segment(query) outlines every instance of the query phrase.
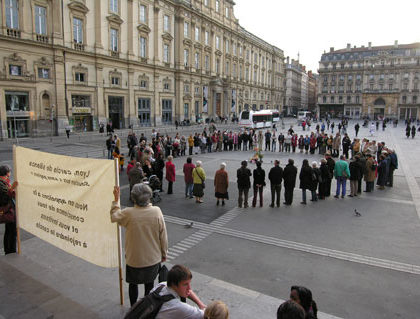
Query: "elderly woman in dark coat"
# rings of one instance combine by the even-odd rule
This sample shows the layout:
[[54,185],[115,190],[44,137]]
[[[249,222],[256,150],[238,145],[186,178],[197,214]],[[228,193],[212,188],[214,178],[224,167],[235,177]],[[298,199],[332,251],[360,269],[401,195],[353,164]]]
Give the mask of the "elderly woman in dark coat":
[[219,204],[220,199],[222,202],[222,206],[226,205],[224,199],[228,199],[228,187],[229,185],[228,174],[225,169],[226,168],[226,164],[221,162],[220,169],[216,171],[214,179],[215,192],[215,196],[217,199],[216,205],[220,205]]
[[319,199],[325,199],[328,190],[329,182],[331,182],[332,176],[329,169],[326,159],[321,159],[320,171],[321,175],[321,180],[319,183],[318,187]]
[[309,165],[308,159],[304,159],[302,163],[302,165],[301,170],[299,175],[300,183],[300,189],[302,189],[302,200],[301,204],[307,205],[306,204],[306,189],[310,190],[312,186],[312,169]]

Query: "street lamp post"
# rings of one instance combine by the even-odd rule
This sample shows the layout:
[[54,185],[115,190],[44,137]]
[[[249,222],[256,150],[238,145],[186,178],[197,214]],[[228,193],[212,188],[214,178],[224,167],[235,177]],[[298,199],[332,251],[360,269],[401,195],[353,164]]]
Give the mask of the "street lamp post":
[[55,107],[54,103],[51,107],[50,117],[51,125],[51,141],[52,143],[52,139],[54,134],[54,114]]

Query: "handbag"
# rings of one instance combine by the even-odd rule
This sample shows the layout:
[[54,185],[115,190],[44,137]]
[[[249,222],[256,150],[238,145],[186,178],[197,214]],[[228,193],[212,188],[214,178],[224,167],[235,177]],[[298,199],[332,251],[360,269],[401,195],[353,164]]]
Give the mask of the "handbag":
[[167,281],[168,273],[169,272],[167,267],[164,265],[160,264],[158,275],[158,281],[159,283]]
[[197,174],[201,180],[202,182],[202,188],[205,189],[205,184],[204,180],[200,175],[196,169]]
[[14,206],[13,202],[10,203],[5,206],[1,207],[0,208],[0,224],[7,223],[11,223],[15,222],[16,219]]

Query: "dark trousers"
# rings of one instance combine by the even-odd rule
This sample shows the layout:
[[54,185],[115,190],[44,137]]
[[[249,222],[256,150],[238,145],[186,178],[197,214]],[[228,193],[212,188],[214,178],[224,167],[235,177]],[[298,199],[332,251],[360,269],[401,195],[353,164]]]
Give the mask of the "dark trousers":
[[393,177],[395,169],[391,164],[389,171],[389,173],[387,181],[387,186],[393,187]]
[[11,223],[5,223],[4,244],[4,250],[5,254],[15,253],[16,251],[16,239],[17,235],[16,224],[15,222]]
[[374,189],[374,183],[373,181],[371,182],[366,182],[366,192],[372,192]]
[[285,187],[285,191],[284,195],[285,199],[285,203],[288,205],[291,205],[293,201],[293,194],[294,188],[292,187]]
[[248,200],[249,188],[238,188],[239,191],[238,204],[239,207],[242,207],[242,203],[243,203],[245,208],[248,207]]
[[263,205],[263,189],[262,185],[261,187],[254,186],[254,193],[253,200],[252,204],[254,208],[256,206],[257,198],[257,197],[259,193],[260,201],[260,207],[264,206]]
[[329,179],[325,182],[325,186],[324,193],[326,197],[329,197],[331,194],[331,184],[332,180],[330,179]]
[[173,194],[173,182],[169,181],[168,182],[168,190],[167,194]]
[[280,200],[281,184],[271,184],[271,205],[274,206],[275,200],[276,198],[276,204],[278,208],[280,205]]
[[189,146],[189,154],[190,156],[193,155],[193,146]]
[[[130,282],[129,287],[129,293],[130,305],[133,306],[136,302],[138,298],[138,285],[136,284],[131,284]],[[145,288],[145,291],[144,296],[148,295],[153,288],[154,286],[154,282],[150,282],[152,283],[146,283],[144,284]]]
[[265,145],[265,151],[268,151],[266,150],[270,151],[270,141],[267,142],[266,140]]
[[361,193],[362,189],[362,179],[361,177],[358,181],[358,184],[357,193]]

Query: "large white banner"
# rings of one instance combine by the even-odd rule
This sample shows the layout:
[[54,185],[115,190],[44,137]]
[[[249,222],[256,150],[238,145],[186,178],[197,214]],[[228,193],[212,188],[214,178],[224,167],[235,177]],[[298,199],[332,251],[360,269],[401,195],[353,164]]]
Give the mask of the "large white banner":
[[110,218],[110,209],[113,198],[112,190],[115,184],[115,172],[114,161],[72,157],[41,152],[21,147],[15,147],[16,178],[19,183],[17,201],[19,227],[63,250],[99,266],[106,267],[118,267],[118,249],[117,228],[116,224],[112,224]]

